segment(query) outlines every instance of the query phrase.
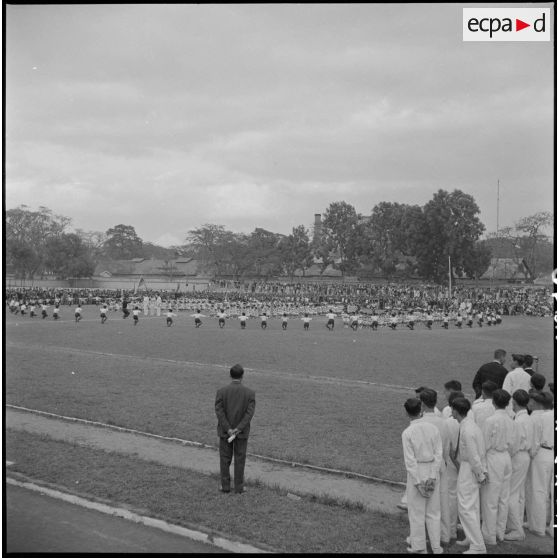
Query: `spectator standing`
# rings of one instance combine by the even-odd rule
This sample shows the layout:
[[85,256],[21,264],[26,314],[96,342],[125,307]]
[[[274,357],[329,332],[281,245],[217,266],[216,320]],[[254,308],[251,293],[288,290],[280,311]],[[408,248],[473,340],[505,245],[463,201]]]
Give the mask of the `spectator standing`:
[[238,494],[244,493],[244,474],[247,446],[250,429],[250,424],[255,411],[255,391],[241,384],[245,370],[241,365],[237,364],[230,369],[231,383],[227,386],[219,389],[216,394],[215,405],[215,410],[218,421],[217,430],[219,442],[221,485],[220,490],[224,492],[231,492],[230,466],[234,455],[234,491]]
[[494,353],[494,360],[481,366],[474,377],[472,386],[475,392],[475,397],[477,398],[481,397],[482,391],[482,384],[488,380],[493,381],[497,386],[497,388],[502,388],[504,380],[509,371],[503,366],[506,358],[506,351],[502,349],[497,349]]

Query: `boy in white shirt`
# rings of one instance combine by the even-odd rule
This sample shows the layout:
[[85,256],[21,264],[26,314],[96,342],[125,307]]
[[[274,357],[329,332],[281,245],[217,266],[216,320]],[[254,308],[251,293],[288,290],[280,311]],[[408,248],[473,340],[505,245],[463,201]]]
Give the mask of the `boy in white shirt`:
[[285,330],[287,329],[288,322],[288,318],[286,313],[284,311],[282,318],[282,329]]
[[327,313],[327,318],[328,320],[326,326],[328,330],[333,331],[334,327],[334,321],[336,316],[330,308],[328,315]]
[[107,315],[108,309],[106,304],[103,304],[100,309],[100,313],[101,323],[103,324],[105,323],[107,319]]
[[169,308],[166,314],[166,323],[167,327],[169,327],[173,325],[173,317],[175,317],[177,315],[173,313],[172,308]]
[[225,326],[225,320],[227,316],[227,315],[222,308],[221,308],[217,315],[219,328],[224,328]]
[[199,328],[202,324],[201,318],[203,317],[207,317],[205,315],[201,314],[199,309],[197,309],[196,313],[195,313],[190,316],[194,317],[194,323],[196,328]]
[[309,330],[309,322],[313,319],[307,315],[309,314],[307,313],[305,313],[304,317],[300,318],[303,322],[303,327],[305,331]]
[[246,322],[248,318],[245,313],[244,310],[239,317],[240,325],[241,325],[241,329],[245,329],[246,327]]
[[135,305],[133,312],[133,318],[134,326],[136,326],[137,325],[139,321],[139,317],[140,311],[138,307],[136,306]]
[[78,303],[78,305],[75,310],[75,322],[78,323],[82,318],[81,314],[82,310],[80,305]]
[[261,316],[260,315],[261,323],[261,327],[262,329],[266,329],[267,327],[267,317],[268,319],[266,312],[263,312]]

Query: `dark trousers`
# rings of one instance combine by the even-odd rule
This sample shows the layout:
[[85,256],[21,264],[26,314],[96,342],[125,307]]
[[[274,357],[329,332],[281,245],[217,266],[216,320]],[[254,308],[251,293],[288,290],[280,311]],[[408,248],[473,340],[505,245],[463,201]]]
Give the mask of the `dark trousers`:
[[227,438],[220,438],[219,442],[221,485],[223,490],[228,491],[231,487],[230,467],[234,454],[234,490],[238,493],[242,492],[244,481],[244,473],[248,438],[236,438],[230,443],[227,442]]

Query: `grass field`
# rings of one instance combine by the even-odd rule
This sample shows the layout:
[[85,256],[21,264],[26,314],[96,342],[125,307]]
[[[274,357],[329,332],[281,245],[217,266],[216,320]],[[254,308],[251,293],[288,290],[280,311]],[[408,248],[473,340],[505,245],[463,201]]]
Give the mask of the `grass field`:
[[220,331],[215,320],[206,319],[200,330],[193,327],[192,319],[181,313],[172,328],[166,327],[164,318],[141,318],[138,326],[114,313],[102,326],[95,306],[85,306],[82,323],[75,324],[70,309],[63,309],[60,322],[7,315],[5,325],[6,353],[6,403],[123,426],[162,435],[216,444],[216,421],[213,404],[216,389],[229,381],[228,368],[238,361],[246,368],[245,383],[256,390],[256,410],[248,451],[290,460],[343,469],[394,480],[405,480],[400,434],[407,424],[402,404],[418,385],[429,385],[441,392],[444,381],[458,378],[470,394],[472,378],[480,365],[491,360],[493,350],[500,347],[512,352],[527,352],[540,357],[540,371],[549,378],[554,375],[553,320],[522,317],[505,318],[501,326],[447,331],[436,327],[432,332],[420,325],[414,330],[353,331],[336,325],[334,332],[327,331],[322,321],[314,320],[306,333],[297,319],[290,322],[288,330],[283,332],[275,319],[264,332],[254,320],[243,331],[235,320]]

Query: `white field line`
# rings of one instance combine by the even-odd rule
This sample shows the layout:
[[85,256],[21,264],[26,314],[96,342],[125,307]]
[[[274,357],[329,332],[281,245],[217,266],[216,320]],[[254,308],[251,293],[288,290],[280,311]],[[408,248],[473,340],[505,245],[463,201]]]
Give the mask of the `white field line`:
[[[100,356],[142,360],[142,361],[149,360],[155,362],[169,363],[184,366],[192,366],[216,368],[228,370],[230,366],[220,364],[178,360],[159,357],[141,356],[116,353],[110,353],[90,350],[56,346],[13,342],[14,341],[7,341],[4,346],[24,349],[37,348],[43,350],[49,350],[61,352],[67,352]],[[245,370],[259,374],[272,376],[275,378],[285,377],[301,381],[308,381],[322,383],[328,383],[349,386],[378,387],[397,391],[414,392],[414,387],[376,382],[366,380],[350,379],[303,374],[299,374],[277,370],[245,368]]]
[[119,508],[96,502],[77,496],[28,482],[23,482],[7,477],[6,482],[11,485],[34,491],[44,495],[105,514],[118,517],[190,539],[215,546],[233,553],[267,553],[269,552],[250,545],[230,540],[223,537],[168,523],[162,520],[140,515],[123,508]]
[[[105,428],[156,439],[178,443],[185,445],[199,447],[217,451],[218,447],[208,444],[186,440],[174,437],[169,437],[128,428],[80,418],[66,416],[10,404],[6,404],[6,408],[11,408],[17,410],[50,417],[60,420],[83,423],[84,424]],[[402,482],[384,479],[355,472],[330,468],[309,464],[290,461],[263,455],[248,452],[247,455],[265,461],[282,464],[291,467],[297,467],[309,469],[319,472],[345,476],[375,482],[396,486],[407,486]]]

